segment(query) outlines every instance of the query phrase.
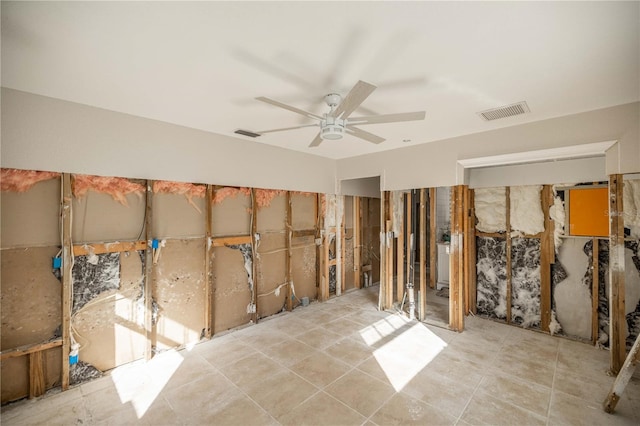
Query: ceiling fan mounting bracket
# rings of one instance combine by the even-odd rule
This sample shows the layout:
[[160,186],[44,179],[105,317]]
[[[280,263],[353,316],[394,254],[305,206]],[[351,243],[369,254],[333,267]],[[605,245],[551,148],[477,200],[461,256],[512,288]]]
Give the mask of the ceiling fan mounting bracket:
[[342,100],[342,97],[338,94],[334,93],[330,93],[325,96],[325,101],[326,103],[332,110],[340,104]]

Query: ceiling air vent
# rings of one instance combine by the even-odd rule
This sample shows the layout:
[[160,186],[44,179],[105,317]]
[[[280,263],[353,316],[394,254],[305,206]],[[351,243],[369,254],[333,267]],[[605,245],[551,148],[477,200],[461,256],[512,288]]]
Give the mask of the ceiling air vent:
[[497,108],[486,110],[478,113],[478,115],[486,121],[490,121],[513,116],[524,114],[530,112],[530,110],[526,102],[522,101],[517,103]]
[[234,133],[254,138],[261,136],[260,134],[245,130],[239,129],[235,131],[234,132]]

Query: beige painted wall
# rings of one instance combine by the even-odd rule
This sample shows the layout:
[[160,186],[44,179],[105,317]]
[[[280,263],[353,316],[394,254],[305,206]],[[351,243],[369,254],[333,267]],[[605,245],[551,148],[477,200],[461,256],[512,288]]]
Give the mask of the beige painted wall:
[[150,179],[158,179],[185,182],[323,192],[333,192],[335,188],[335,161],[316,156],[251,142],[125,114],[9,89],[2,87],[2,130],[1,163],[2,167]]
[[[633,103],[599,110],[489,131],[396,150],[337,160],[337,176],[338,180],[381,175],[381,190],[398,190],[415,188],[449,186],[465,183],[461,177],[458,160],[546,149],[583,144],[617,140],[618,144],[607,152],[606,174],[640,172],[640,103]],[[504,176],[507,180],[518,175]]]

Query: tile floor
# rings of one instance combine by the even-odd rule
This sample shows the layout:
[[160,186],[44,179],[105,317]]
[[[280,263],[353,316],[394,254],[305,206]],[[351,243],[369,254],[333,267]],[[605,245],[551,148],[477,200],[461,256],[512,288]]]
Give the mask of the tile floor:
[[378,287],[372,287],[264,320],[256,326],[244,328],[184,350],[164,352],[148,363],[133,363],[113,370],[109,376],[83,384],[63,393],[54,393],[34,401],[23,401],[4,407],[0,418],[3,425],[57,424],[72,425],[126,424],[243,425],[358,425],[459,424],[523,425],[548,424],[640,425],[640,380],[633,378],[613,415],[606,414],[600,407],[614,378],[607,376],[608,353],[586,345],[476,318],[466,318],[467,331],[461,334],[407,320],[397,315],[375,310]]

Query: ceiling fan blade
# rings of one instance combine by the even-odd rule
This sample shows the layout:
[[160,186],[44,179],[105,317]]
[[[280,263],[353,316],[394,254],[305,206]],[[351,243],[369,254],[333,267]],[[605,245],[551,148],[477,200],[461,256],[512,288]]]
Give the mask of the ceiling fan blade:
[[320,120],[323,118],[314,114],[294,107],[265,97],[258,97],[255,99],[278,107],[297,113],[312,119]]
[[427,114],[424,110],[419,112],[402,113],[379,115],[368,116],[360,117],[355,117],[348,120],[348,124],[358,125],[358,126],[367,124],[390,123],[397,122],[414,121],[423,120]]
[[345,128],[345,132],[349,134],[367,141],[376,144],[383,143],[386,139],[383,138],[355,127],[349,126]]
[[319,125],[317,124],[310,124],[306,125],[303,125],[284,128],[273,129],[256,132],[256,133],[260,135],[268,133],[272,133],[277,132],[291,130],[302,128],[311,127],[316,127]]
[[331,115],[333,117],[345,119],[354,111],[358,108],[363,101],[376,89],[376,86],[362,81],[358,81]]
[[322,139],[320,136],[320,132],[319,132],[310,144],[309,147],[315,147],[319,146],[322,141]]

